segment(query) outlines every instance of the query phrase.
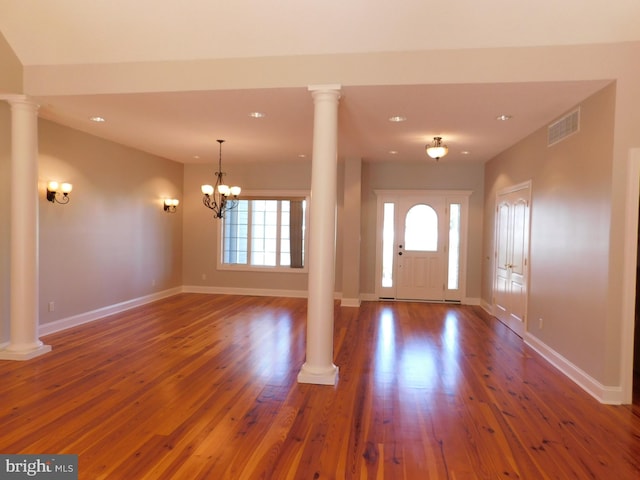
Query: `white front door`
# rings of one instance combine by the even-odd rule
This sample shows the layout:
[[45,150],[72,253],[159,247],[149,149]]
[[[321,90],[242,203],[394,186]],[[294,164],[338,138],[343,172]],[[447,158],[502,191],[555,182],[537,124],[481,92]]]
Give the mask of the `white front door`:
[[496,213],[496,241],[495,264],[494,299],[494,315],[520,336],[523,336],[525,329],[527,301],[528,245],[529,241],[529,207],[530,189],[528,185],[498,195]]
[[385,190],[376,192],[378,199],[378,227],[376,271],[376,293],[378,297],[400,300],[450,301],[460,302],[465,296],[468,201],[471,191],[441,191],[415,190],[409,191]]
[[445,254],[446,233],[444,197],[432,197],[430,198],[410,198],[404,199],[398,203],[398,213],[396,226],[397,250],[398,259],[396,275],[398,280],[396,299],[444,301],[446,255]]

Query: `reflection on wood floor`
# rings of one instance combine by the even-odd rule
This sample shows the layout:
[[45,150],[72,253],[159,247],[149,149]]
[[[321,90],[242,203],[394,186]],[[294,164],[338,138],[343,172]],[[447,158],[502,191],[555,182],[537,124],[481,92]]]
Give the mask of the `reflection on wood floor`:
[[359,308],[335,308],[335,360],[340,369],[337,387],[298,384],[295,379],[304,360],[306,300],[300,299],[192,294],[182,294],[43,338],[54,351],[28,362],[0,362],[0,453],[78,453],[80,479],[394,479],[640,479],[640,406],[603,406],[544,361],[508,329],[476,307],[418,303],[366,302]]

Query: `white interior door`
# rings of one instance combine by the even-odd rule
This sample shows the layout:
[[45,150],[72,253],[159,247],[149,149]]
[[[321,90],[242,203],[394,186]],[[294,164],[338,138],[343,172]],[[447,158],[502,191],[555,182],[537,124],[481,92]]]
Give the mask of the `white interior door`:
[[529,241],[529,208],[530,188],[528,184],[526,186],[500,194],[497,196],[496,223],[495,279],[494,284],[494,315],[522,337],[525,330],[527,300],[528,245]]

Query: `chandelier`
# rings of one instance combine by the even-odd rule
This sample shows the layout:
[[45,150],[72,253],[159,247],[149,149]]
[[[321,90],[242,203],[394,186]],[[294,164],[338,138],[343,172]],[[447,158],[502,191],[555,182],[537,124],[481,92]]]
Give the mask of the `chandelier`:
[[207,207],[213,210],[215,218],[224,218],[224,212],[237,207],[238,203],[237,199],[241,191],[240,186],[234,186],[230,187],[223,183],[224,172],[222,172],[221,159],[222,144],[225,140],[218,139],[219,147],[219,166],[217,172],[215,172],[216,178],[215,187],[207,184],[201,186],[201,190],[203,194],[203,204]]
[[434,141],[426,146],[426,152],[428,156],[436,160],[438,160],[443,157],[448,153],[448,147],[442,143],[442,137],[434,137]]

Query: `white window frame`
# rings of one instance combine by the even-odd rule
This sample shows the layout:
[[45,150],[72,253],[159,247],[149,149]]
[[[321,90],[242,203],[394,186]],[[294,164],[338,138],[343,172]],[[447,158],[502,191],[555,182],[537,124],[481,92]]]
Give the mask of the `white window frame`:
[[[292,268],[288,266],[274,266],[243,264],[229,264],[223,262],[224,234],[224,217],[220,222],[219,227],[216,257],[216,266],[217,270],[231,271],[264,272],[274,273],[276,272],[300,274],[301,273],[308,273],[308,257],[307,259],[309,238],[308,231],[309,226],[310,194],[308,190],[287,190],[267,191],[263,190],[247,191],[243,190],[238,200],[282,200],[303,198],[306,202],[305,213],[305,221],[306,229],[303,248],[304,256],[302,268]],[[280,230],[278,230],[278,237],[277,242],[280,243]],[[249,245],[251,241],[249,237],[248,241]]]

